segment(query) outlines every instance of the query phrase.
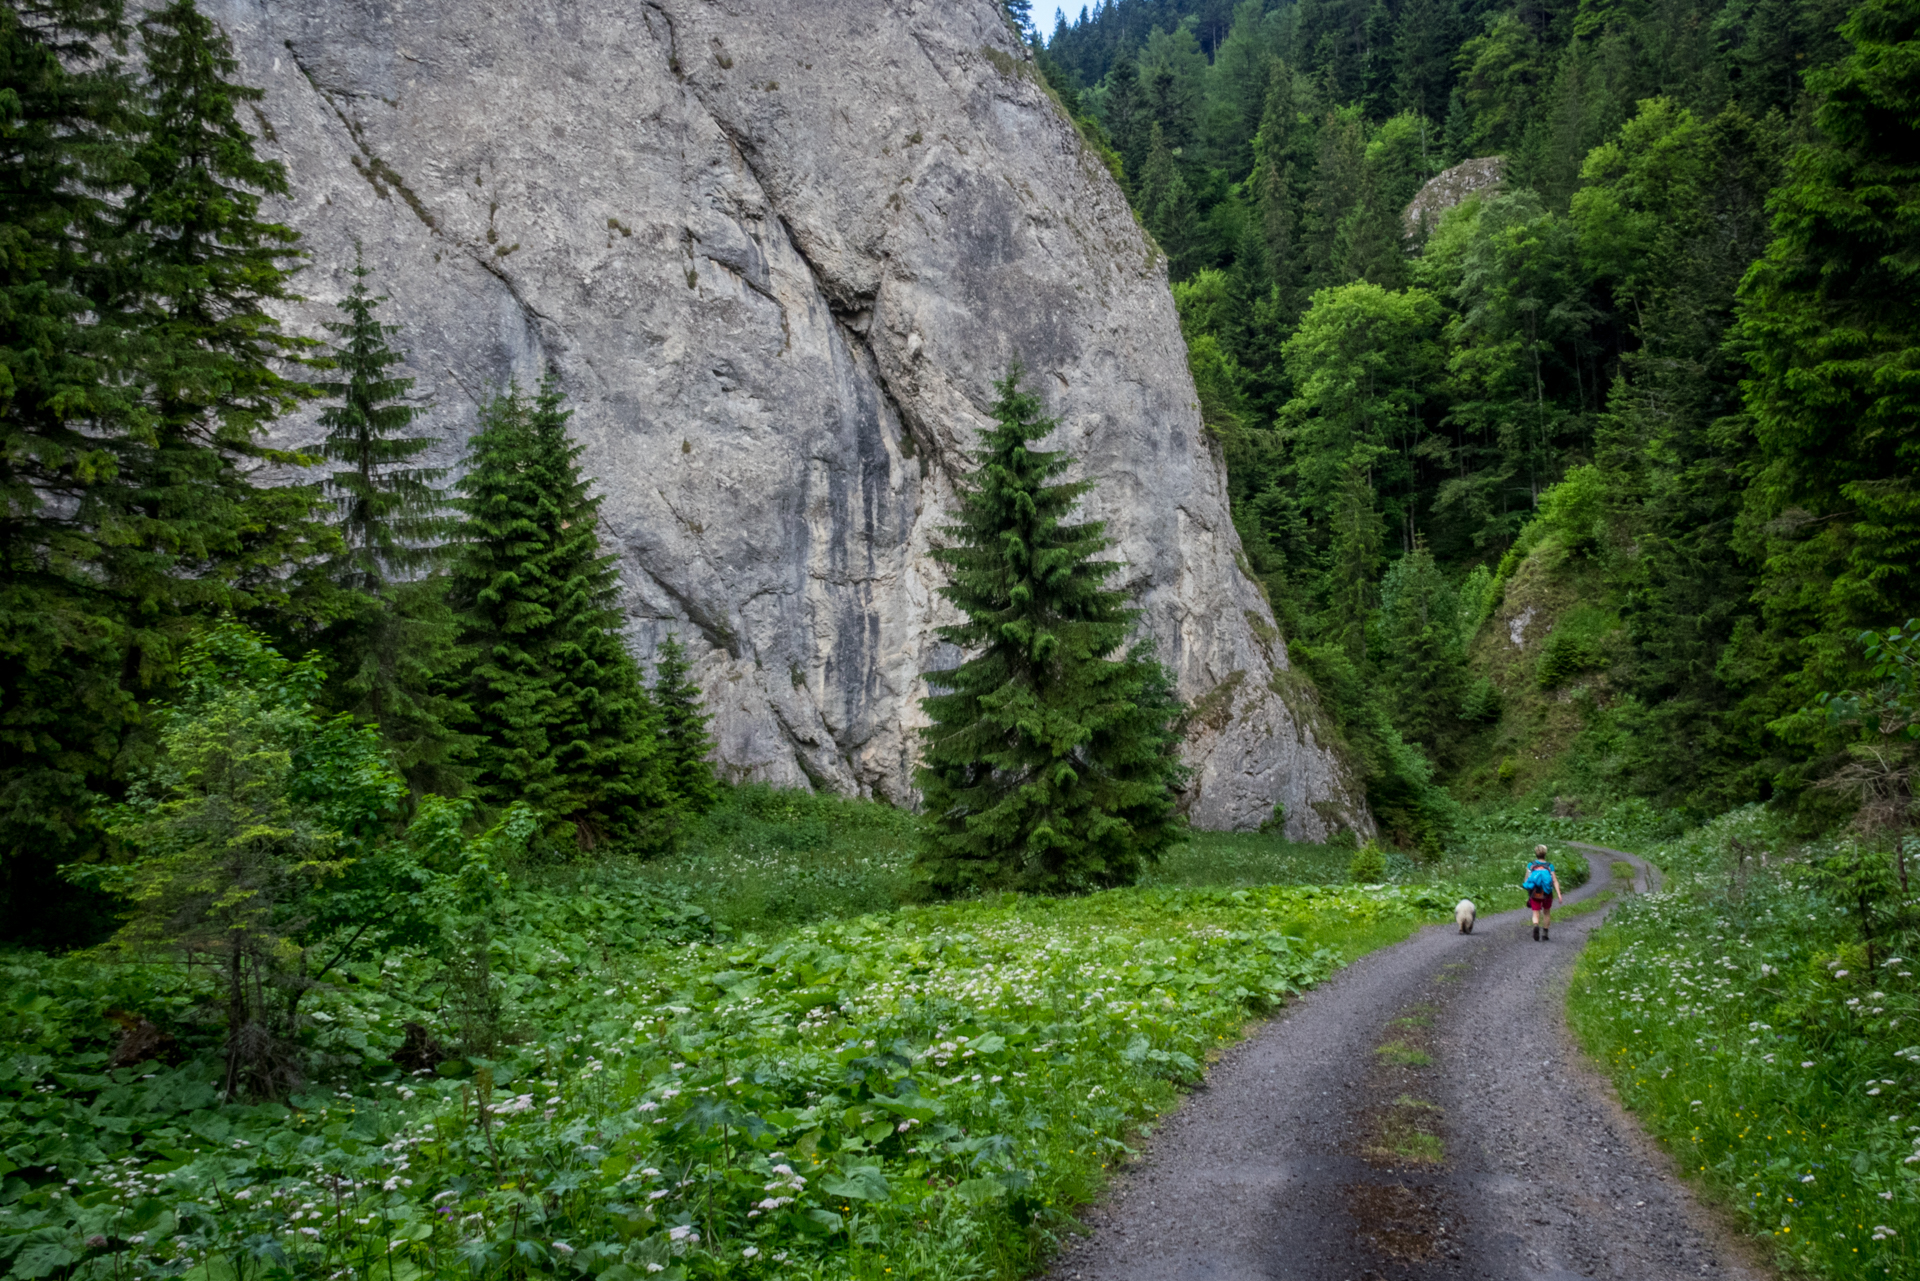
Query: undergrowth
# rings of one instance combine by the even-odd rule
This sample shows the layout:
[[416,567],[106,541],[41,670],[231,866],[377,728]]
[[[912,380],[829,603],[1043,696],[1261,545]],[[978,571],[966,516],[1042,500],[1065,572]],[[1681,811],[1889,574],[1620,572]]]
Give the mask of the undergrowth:
[[[1625,1100],[1693,1173],[1729,1202],[1790,1266],[1823,1277],[1911,1277],[1920,1271],[1920,1041],[1920,991],[1912,958],[1882,950],[1869,970],[1855,912],[1833,898],[1813,869],[1826,850],[1787,844],[1757,806],[1647,852],[1669,875],[1664,893],[1630,897],[1592,938],[1574,978],[1569,1013],[1587,1052],[1611,1074]],[[1755,852],[1742,866],[1726,857],[1734,837]]]
[[[1252,1015],[1451,908],[1452,887],[1139,888],[1061,900],[1007,896],[784,926],[778,909],[732,931],[678,891],[742,868],[761,879],[718,895],[738,917],[776,891],[842,875],[848,895],[888,893],[870,858],[890,820],[818,830],[804,805],[792,816],[750,812],[741,830],[822,849],[773,855],[708,848],[636,876],[551,874],[504,894],[482,954],[452,966],[407,952],[357,966],[303,1001],[306,1084],[284,1102],[223,1102],[204,975],[18,952],[5,959],[0,1077],[0,1258],[13,1276],[249,1278],[573,1277],[1012,1278],[1042,1260],[1114,1163]],[[111,1067],[118,1020],[148,1022],[175,1042],[137,1066]]]

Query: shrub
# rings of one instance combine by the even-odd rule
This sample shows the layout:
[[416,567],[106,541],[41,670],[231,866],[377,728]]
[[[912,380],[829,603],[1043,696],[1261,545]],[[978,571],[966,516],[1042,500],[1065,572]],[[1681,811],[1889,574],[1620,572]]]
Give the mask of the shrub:
[[1386,856],[1376,842],[1369,841],[1356,851],[1349,863],[1348,870],[1349,879],[1360,884],[1378,884],[1386,879]]

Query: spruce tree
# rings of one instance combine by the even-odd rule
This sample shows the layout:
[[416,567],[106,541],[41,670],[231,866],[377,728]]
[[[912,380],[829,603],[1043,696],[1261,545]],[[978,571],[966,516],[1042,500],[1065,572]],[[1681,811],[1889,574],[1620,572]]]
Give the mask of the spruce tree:
[[950,574],[942,593],[967,619],[940,629],[940,638],[971,655],[959,667],[927,674],[934,693],[922,702],[931,722],[922,732],[923,764],[917,775],[927,808],[918,867],[937,892],[952,893],[992,886],[1059,892],[1130,883],[1178,837],[1175,791],[1185,782],[1172,723],[1179,711],[1170,680],[1145,643],[1127,644],[1138,618],[1125,592],[1105,586],[1121,564],[1096,558],[1111,545],[1100,522],[1068,523],[1070,512],[1092,483],[1058,481],[1071,462],[1064,453],[1033,448],[1056,428],[1036,397],[1020,390],[1017,366],[998,384],[993,426],[983,431],[973,472],[959,483],[957,521],[944,530],[950,542],[933,554]]
[[415,461],[437,442],[432,436],[403,435],[423,411],[406,400],[415,380],[392,373],[405,359],[387,341],[401,330],[376,320],[375,312],[389,298],[372,294],[365,283],[371,274],[357,245],[353,285],[338,307],[346,319],[323,325],[338,339],[332,361],[343,377],[317,384],[318,391],[338,401],[322,412],[319,422],[329,432],[321,451],[324,459],[345,465],[331,473],[326,484],[336,503],[343,547],[332,568],[336,581],[379,597],[395,578],[429,567],[446,532],[446,494],[438,485],[446,469],[416,466]]
[[388,342],[401,330],[375,318],[386,297],[373,295],[366,284],[371,275],[357,249],[351,289],[339,305],[344,318],[324,325],[337,338],[331,360],[340,377],[316,384],[333,401],[318,419],[328,432],[321,455],[340,466],[327,478],[342,542],[328,569],[347,597],[328,632],[330,704],[378,724],[415,791],[453,793],[462,787],[458,757],[471,748],[451,726],[461,715],[457,704],[435,686],[452,665],[455,627],[442,578],[434,573],[448,529],[447,496],[438,483],[446,470],[419,466],[416,460],[436,443],[434,437],[405,434],[423,411],[406,400],[415,380],[395,374],[405,357]]
[[690,812],[700,814],[712,809],[719,799],[719,787],[708,757],[715,744],[707,728],[711,718],[702,708],[700,687],[690,679],[691,666],[679,637],[670,635],[661,644],[655,657],[655,678],[650,695],[659,711],[662,764],[671,791]]
[[53,868],[84,855],[94,840],[88,790],[109,780],[124,729],[138,708],[122,683],[127,623],[115,600],[99,590],[96,571],[103,540],[116,536],[116,526],[72,518],[92,488],[117,483],[110,442],[141,429],[143,418],[126,329],[105,299],[134,256],[111,197],[131,176],[126,137],[136,114],[133,87],[117,61],[93,56],[94,49],[124,43],[126,28],[116,0],[50,0],[33,6],[0,4],[0,932],[13,939],[49,938],[87,917]]
[[485,406],[463,478],[449,594],[458,618],[462,658],[450,690],[468,709],[463,726],[480,740],[475,756],[476,786],[483,798],[499,805],[522,800],[543,813],[557,842],[587,851],[610,842],[643,851],[663,848],[672,838],[679,811],[659,759],[659,716],[620,637],[614,557],[602,554],[596,530],[600,503],[576,465],[582,448],[570,441],[562,393],[550,378],[531,402],[515,387]]
[[122,299],[139,327],[153,426],[121,442],[118,487],[94,491],[116,505],[96,517],[124,524],[103,571],[139,613],[326,610],[324,589],[316,600],[289,589],[315,582],[286,570],[323,554],[332,540],[312,486],[255,486],[250,474],[259,463],[303,463],[309,459],[265,446],[260,439],[269,422],[314,395],[312,388],[282,371],[313,344],[282,332],[270,308],[292,301],[299,233],[261,216],[264,197],[290,194],[284,165],[258,157],[237,110],[265,95],[235,79],[239,66],[226,36],[189,0],[172,0],[140,20],[146,110],[134,159],[139,174],[124,200],[124,219],[141,247]]

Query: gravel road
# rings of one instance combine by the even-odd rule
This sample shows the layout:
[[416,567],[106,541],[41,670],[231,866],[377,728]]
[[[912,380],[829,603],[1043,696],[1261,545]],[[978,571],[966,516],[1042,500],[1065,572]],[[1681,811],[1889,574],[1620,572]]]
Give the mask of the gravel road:
[[[1524,911],[1482,918],[1471,937],[1438,926],[1354,963],[1230,1051],[1087,1217],[1093,1232],[1058,1259],[1049,1277],[1061,1281],[1387,1281],[1418,1277],[1529,1281],[1596,1276],[1630,1278],[1766,1278],[1750,1250],[1696,1203],[1665,1157],[1620,1110],[1604,1081],[1586,1067],[1564,1024],[1564,997],[1573,962],[1604,907],[1557,923],[1550,942],[1535,943]],[[1596,875],[1567,901],[1573,907],[1610,886],[1610,863],[1631,861],[1641,892],[1658,873],[1634,856],[1587,846]]]

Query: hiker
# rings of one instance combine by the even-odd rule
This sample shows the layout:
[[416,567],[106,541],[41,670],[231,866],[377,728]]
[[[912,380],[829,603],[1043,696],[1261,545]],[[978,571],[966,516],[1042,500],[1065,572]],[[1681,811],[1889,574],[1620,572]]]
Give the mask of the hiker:
[[1546,845],[1538,845],[1520,887],[1528,892],[1529,900],[1528,905],[1533,915],[1533,938],[1537,941],[1549,941],[1552,908],[1562,897],[1556,871],[1547,857],[1548,851]]

